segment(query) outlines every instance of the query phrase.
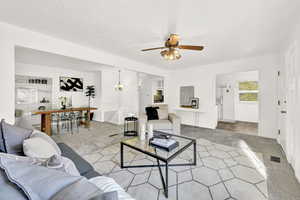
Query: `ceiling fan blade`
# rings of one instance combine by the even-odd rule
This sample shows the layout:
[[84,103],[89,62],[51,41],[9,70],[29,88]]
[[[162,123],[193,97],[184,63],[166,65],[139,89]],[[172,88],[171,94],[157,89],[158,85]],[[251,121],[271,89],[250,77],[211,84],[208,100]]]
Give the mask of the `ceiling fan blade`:
[[204,49],[204,46],[200,46],[186,45],[179,45],[178,47],[179,49],[194,50],[199,50],[200,51]]
[[173,46],[178,44],[178,43],[180,39],[179,35],[175,34],[171,34],[168,40],[169,45]]
[[167,47],[157,47],[155,48],[142,49],[141,51],[147,51],[154,50],[163,49]]

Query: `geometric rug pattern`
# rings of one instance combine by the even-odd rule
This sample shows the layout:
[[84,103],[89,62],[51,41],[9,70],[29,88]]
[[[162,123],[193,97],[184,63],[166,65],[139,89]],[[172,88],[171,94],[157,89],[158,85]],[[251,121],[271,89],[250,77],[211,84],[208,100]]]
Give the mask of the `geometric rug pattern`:
[[[169,167],[169,200],[193,200],[197,199],[202,200],[268,200],[267,179],[261,153],[252,152],[246,144],[241,144],[239,148],[232,147],[214,143],[204,139],[197,139],[197,166]],[[158,169],[156,168],[140,168],[120,169],[120,142],[122,138],[119,127],[110,125],[102,125],[101,129],[95,128],[89,131],[83,129],[78,133],[71,135],[66,135],[54,136],[54,139],[64,142],[68,144],[89,162],[93,165],[96,170],[103,175],[113,178],[118,183],[133,197],[137,200],[165,200]],[[125,147],[124,160],[127,165],[156,164],[156,160],[130,149]],[[191,149],[187,149],[170,163],[181,163],[191,161],[193,154]],[[117,136],[109,137],[113,134],[118,134]]]

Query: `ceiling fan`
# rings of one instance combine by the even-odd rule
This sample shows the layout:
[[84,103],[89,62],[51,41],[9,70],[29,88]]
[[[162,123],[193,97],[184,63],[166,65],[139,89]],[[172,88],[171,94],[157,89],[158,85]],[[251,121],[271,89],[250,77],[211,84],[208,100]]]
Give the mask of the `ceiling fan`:
[[177,49],[196,50],[200,51],[204,49],[204,47],[202,46],[184,45],[179,45],[179,41],[180,39],[179,35],[175,34],[170,34],[169,38],[165,41],[165,43],[164,47],[160,47],[144,49],[140,50],[142,51],[146,51],[162,49],[167,49],[160,52],[161,56],[167,60],[176,60],[181,58],[181,56],[178,50]]

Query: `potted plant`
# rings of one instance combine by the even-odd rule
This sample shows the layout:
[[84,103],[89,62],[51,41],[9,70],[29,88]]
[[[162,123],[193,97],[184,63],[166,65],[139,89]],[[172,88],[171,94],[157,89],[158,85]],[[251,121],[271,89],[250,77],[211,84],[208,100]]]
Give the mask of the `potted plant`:
[[60,96],[62,97],[59,97],[61,109],[66,109],[67,97],[66,97]]
[[[88,86],[87,85],[85,94],[88,98],[88,106],[90,109],[91,99],[94,98],[95,98],[95,86],[93,85],[89,85],[91,86]],[[90,120],[93,120],[94,113],[91,112],[90,115]]]

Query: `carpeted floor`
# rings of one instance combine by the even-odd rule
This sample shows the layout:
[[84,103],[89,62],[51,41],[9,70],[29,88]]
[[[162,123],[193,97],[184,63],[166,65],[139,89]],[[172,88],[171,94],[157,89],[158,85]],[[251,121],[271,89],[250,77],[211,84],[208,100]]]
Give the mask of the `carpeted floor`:
[[[199,138],[197,141],[197,155],[198,162],[197,166],[189,167],[172,167],[169,172],[169,199],[174,200],[193,200],[197,199],[206,200],[263,200],[268,199],[268,195],[266,179],[266,173],[261,153],[254,152],[246,145],[241,144],[239,148],[214,143],[208,140]],[[150,200],[165,199],[163,193],[162,186],[157,168],[140,168],[120,169],[120,142],[123,138],[121,133],[122,127],[106,123],[93,122],[91,130],[80,129],[79,133],[59,135],[53,136],[55,140],[63,142],[69,145],[94,166],[96,170],[102,174],[113,178],[135,198],[138,200]],[[125,153],[125,161],[129,164],[151,164],[156,161],[140,153],[127,149]],[[189,148],[179,156],[174,162],[187,162],[191,160],[192,153]]]

